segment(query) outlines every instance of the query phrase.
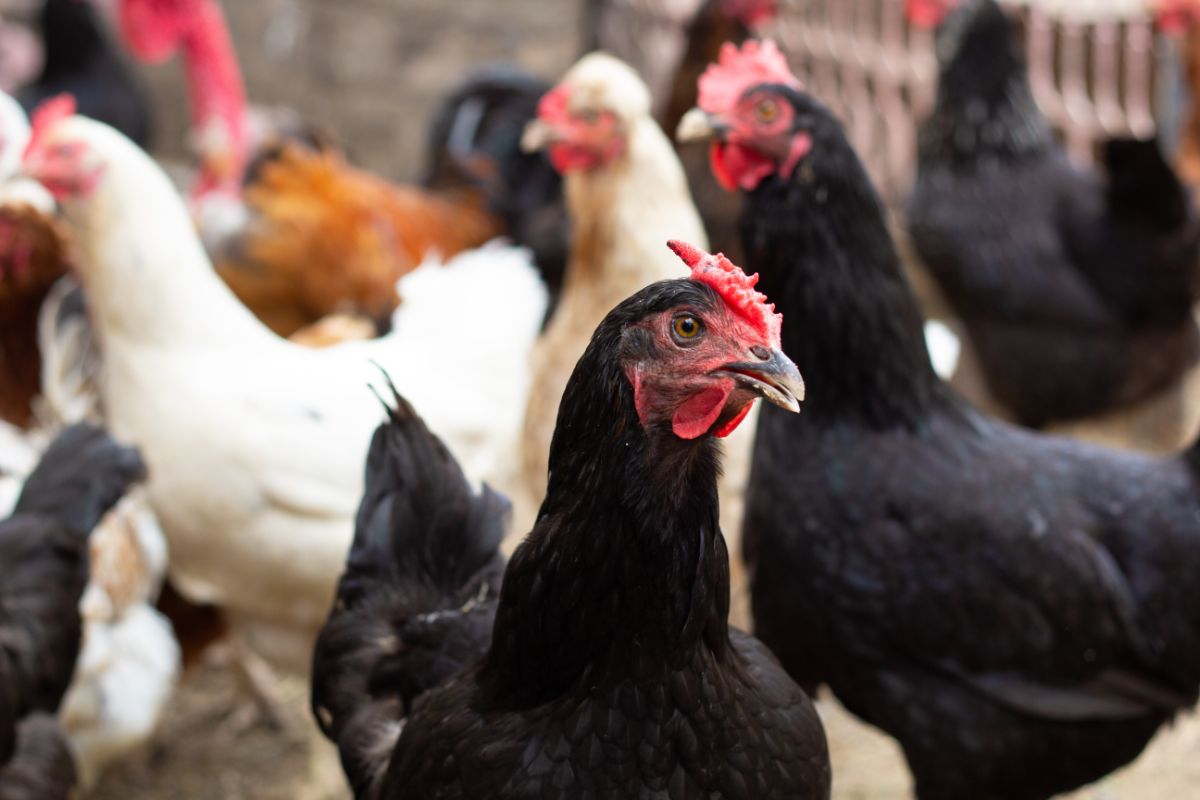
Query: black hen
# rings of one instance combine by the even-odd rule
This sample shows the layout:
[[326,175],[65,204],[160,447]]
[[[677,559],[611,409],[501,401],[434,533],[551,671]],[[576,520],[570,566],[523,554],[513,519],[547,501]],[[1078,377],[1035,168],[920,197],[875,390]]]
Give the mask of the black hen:
[[[924,345],[921,315],[890,236],[882,203],[840,126],[826,108],[787,81],[763,84],[751,68],[733,111],[711,110],[717,136],[740,135],[738,164],[771,169],[746,196],[742,225],[747,257],[787,321],[783,340],[814,388],[800,418],[762,410],[749,485],[744,531],[756,632],[806,689],[826,683],[850,710],[900,740],[921,798],[1040,799],[1094,780],[1136,757],[1158,727],[1195,702],[1200,681],[1200,584],[1187,578],[1200,570],[1200,453],[1158,460],[1034,433],[985,417],[935,377]],[[769,101],[779,105],[772,117],[791,120],[787,136],[771,126],[761,139],[753,120],[735,114]],[[790,172],[777,162],[798,150],[805,154]]]
[[67,745],[52,717],[71,679],[80,644],[81,622],[77,608],[88,577],[88,536],[101,518],[146,472],[136,451],[118,446],[100,429],[83,424],[67,428],[50,446],[26,482],[12,516],[0,524],[0,800],[53,800],[66,797],[74,781],[74,766]]
[[519,144],[526,125],[536,117],[539,99],[551,88],[551,83],[509,65],[496,65],[483,67],[464,81],[440,104],[430,128],[425,185],[435,189],[471,188],[483,190],[489,210],[503,221],[509,236],[515,243],[529,248],[550,293],[547,320],[552,315],[560,295],[568,255],[570,225],[563,198],[562,179],[542,152],[525,153]]
[[41,15],[41,29],[45,47],[44,69],[36,82],[18,92],[17,99],[28,112],[47,99],[63,93],[70,93],[75,97],[79,114],[101,121],[119,130],[139,145],[145,147],[150,137],[150,112],[144,93],[104,31],[90,2],[78,0],[45,0]]
[[936,109],[921,129],[918,178],[907,214],[914,247],[965,324],[991,394],[1022,423],[1034,426],[1089,416],[1138,402],[1166,388],[1196,361],[1198,338],[1191,308],[1196,299],[1200,266],[1200,223],[1183,186],[1153,142],[1112,142],[1107,148],[1108,181],[1070,165],[1033,99],[1022,55],[1009,19],[994,0],[967,0],[941,24],[937,36],[940,76]]
[[[318,642],[313,705],[324,729],[337,740],[358,798],[540,798],[629,797],[827,798],[829,769],[824,736],[812,705],[758,641],[728,629],[728,558],[717,522],[717,449],[711,431],[727,432],[759,393],[795,408],[799,377],[770,336],[761,336],[705,282],[680,280],[651,285],[610,312],[597,331],[567,387],[550,456],[550,486],[535,527],[508,564],[498,599],[494,593],[500,505],[487,494],[474,498],[443,449],[406,409],[380,429],[372,449],[367,490],[353,552],[328,626]],[[435,515],[439,503],[456,511]]]

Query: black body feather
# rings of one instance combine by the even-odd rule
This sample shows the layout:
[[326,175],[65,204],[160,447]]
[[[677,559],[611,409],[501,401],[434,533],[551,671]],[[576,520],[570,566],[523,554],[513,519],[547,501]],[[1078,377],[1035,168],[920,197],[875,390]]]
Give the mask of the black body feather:
[[88,536],[103,516],[146,471],[135,450],[120,447],[99,428],[78,424],[65,430],[50,446],[25,484],[12,516],[0,524],[0,800],[65,798],[74,780],[74,766],[53,716],[70,682],[80,645],[81,627],[78,605],[88,578]]
[[1032,96],[1023,57],[1007,16],[993,0],[968,0],[944,22],[937,39],[941,68],[936,109],[921,131],[918,177],[907,218],[916,250],[967,327],[991,394],[1023,424],[1035,426],[1093,415],[1134,403],[1161,391],[1195,363],[1200,348],[1191,309],[1200,288],[1200,222],[1184,188],[1153,142],[1115,142],[1106,146],[1107,179],[1069,164]]
[[483,190],[490,211],[502,219],[512,242],[529,248],[550,294],[547,319],[552,315],[562,288],[568,254],[570,225],[563,196],[562,180],[543,152],[525,153],[519,145],[526,125],[536,117],[538,101],[552,87],[548,82],[508,65],[485,66],[469,77],[445,98],[436,112],[429,133],[425,185],[437,189],[468,187]]
[[[824,734],[812,705],[759,642],[726,627],[729,600],[728,555],[718,525],[716,482],[719,454],[711,436],[685,442],[666,428],[644,431],[635,412],[632,388],[620,365],[624,359],[653,358],[653,343],[636,322],[681,303],[705,309],[720,301],[707,286],[684,280],[654,284],[618,306],[600,326],[567,385],[551,450],[548,492],[534,529],[509,562],[498,600],[485,600],[496,616],[489,640],[478,640],[475,663],[403,707],[393,703],[392,720],[409,711],[381,783],[355,783],[359,798],[561,798],[624,797],[828,798],[829,768]],[[348,606],[341,592],[331,625]],[[408,560],[418,533],[412,533],[402,557]],[[471,580],[461,590],[466,598],[478,596]],[[379,610],[375,619],[395,619],[394,612]]]
[[141,147],[148,146],[151,133],[151,114],[144,92],[97,19],[97,10],[88,2],[77,0],[45,0],[41,17],[41,27],[45,48],[45,61],[42,73],[34,84],[24,88],[17,94],[17,99],[29,113],[46,99],[68,92],[75,97],[79,114],[105,123],[119,130]]
[[744,530],[756,631],[805,689],[827,683],[850,710],[900,740],[922,799],[1040,799],[1094,780],[1135,758],[1159,726],[1195,702],[1200,676],[1200,586],[1189,577],[1200,571],[1200,500],[1195,450],[1168,460],[1128,454],[1028,432],[981,415],[934,376],[924,345],[920,313],[888,232],[881,202],[837,121],[809,96],[790,91],[791,101],[814,139],[813,149],[788,183],[772,176],[746,197],[743,228],[748,264],[785,318],[783,341],[811,388],[799,417],[763,408],[749,483]]

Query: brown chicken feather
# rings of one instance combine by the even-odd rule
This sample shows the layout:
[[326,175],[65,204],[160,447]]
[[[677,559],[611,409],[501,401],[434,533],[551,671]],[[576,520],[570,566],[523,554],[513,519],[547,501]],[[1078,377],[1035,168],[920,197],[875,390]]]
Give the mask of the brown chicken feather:
[[53,285],[67,270],[69,247],[65,232],[57,221],[31,206],[18,203],[0,205],[0,418],[24,428],[33,421],[32,400],[39,391],[41,363],[37,342],[38,315],[43,301]]
[[1191,101],[1190,108],[1181,132],[1181,139],[1177,156],[1177,168],[1181,177],[1195,192],[1200,185],[1200,101],[1200,41],[1200,26],[1193,26],[1188,32],[1183,46],[1184,54],[1184,67],[1190,91]]
[[475,196],[440,197],[415,188],[392,185],[349,165],[338,154],[288,147],[277,158],[261,166],[258,180],[245,190],[245,200],[253,218],[236,249],[218,262],[218,272],[245,304],[272,329],[286,337],[332,313],[361,314],[381,324],[399,304],[395,281],[420,264],[426,253],[434,250],[447,258],[484,242],[499,232],[499,223],[480,208],[481,201]]

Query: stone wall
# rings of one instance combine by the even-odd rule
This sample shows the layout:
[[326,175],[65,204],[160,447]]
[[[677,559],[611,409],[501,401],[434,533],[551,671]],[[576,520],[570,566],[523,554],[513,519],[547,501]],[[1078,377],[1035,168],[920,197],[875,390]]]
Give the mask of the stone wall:
[[[552,79],[572,63],[580,49],[581,0],[223,0],[252,104],[288,106],[334,132],[356,161],[390,178],[409,179],[421,172],[425,129],[437,99],[478,64],[509,59]],[[156,103],[156,150],[167,157],[183,156],[187,121],[182,70],[177,60],[165,65],[141,69]]]

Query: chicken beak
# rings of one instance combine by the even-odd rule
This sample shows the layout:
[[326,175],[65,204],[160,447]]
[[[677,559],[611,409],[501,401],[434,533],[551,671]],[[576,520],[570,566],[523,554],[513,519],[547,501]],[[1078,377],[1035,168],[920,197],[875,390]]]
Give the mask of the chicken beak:
[[718,371],[758,394],[769,402],[794,413],[799,413],[800,403],[805,398],[805,384],[797,366],[779,349],[771,349],[766,360],[732,362],[723,366]]
[[708,140],[717,136],[720,127],[711,116],[698,107],[694,107],[681,118],[675,133],[677,143],[685,143]]
[[557,132],[551,124],[541,119],[535,118],[526,125],[520,143],[521,150],[526,153],[532,153],[542,150],[559,138]]

